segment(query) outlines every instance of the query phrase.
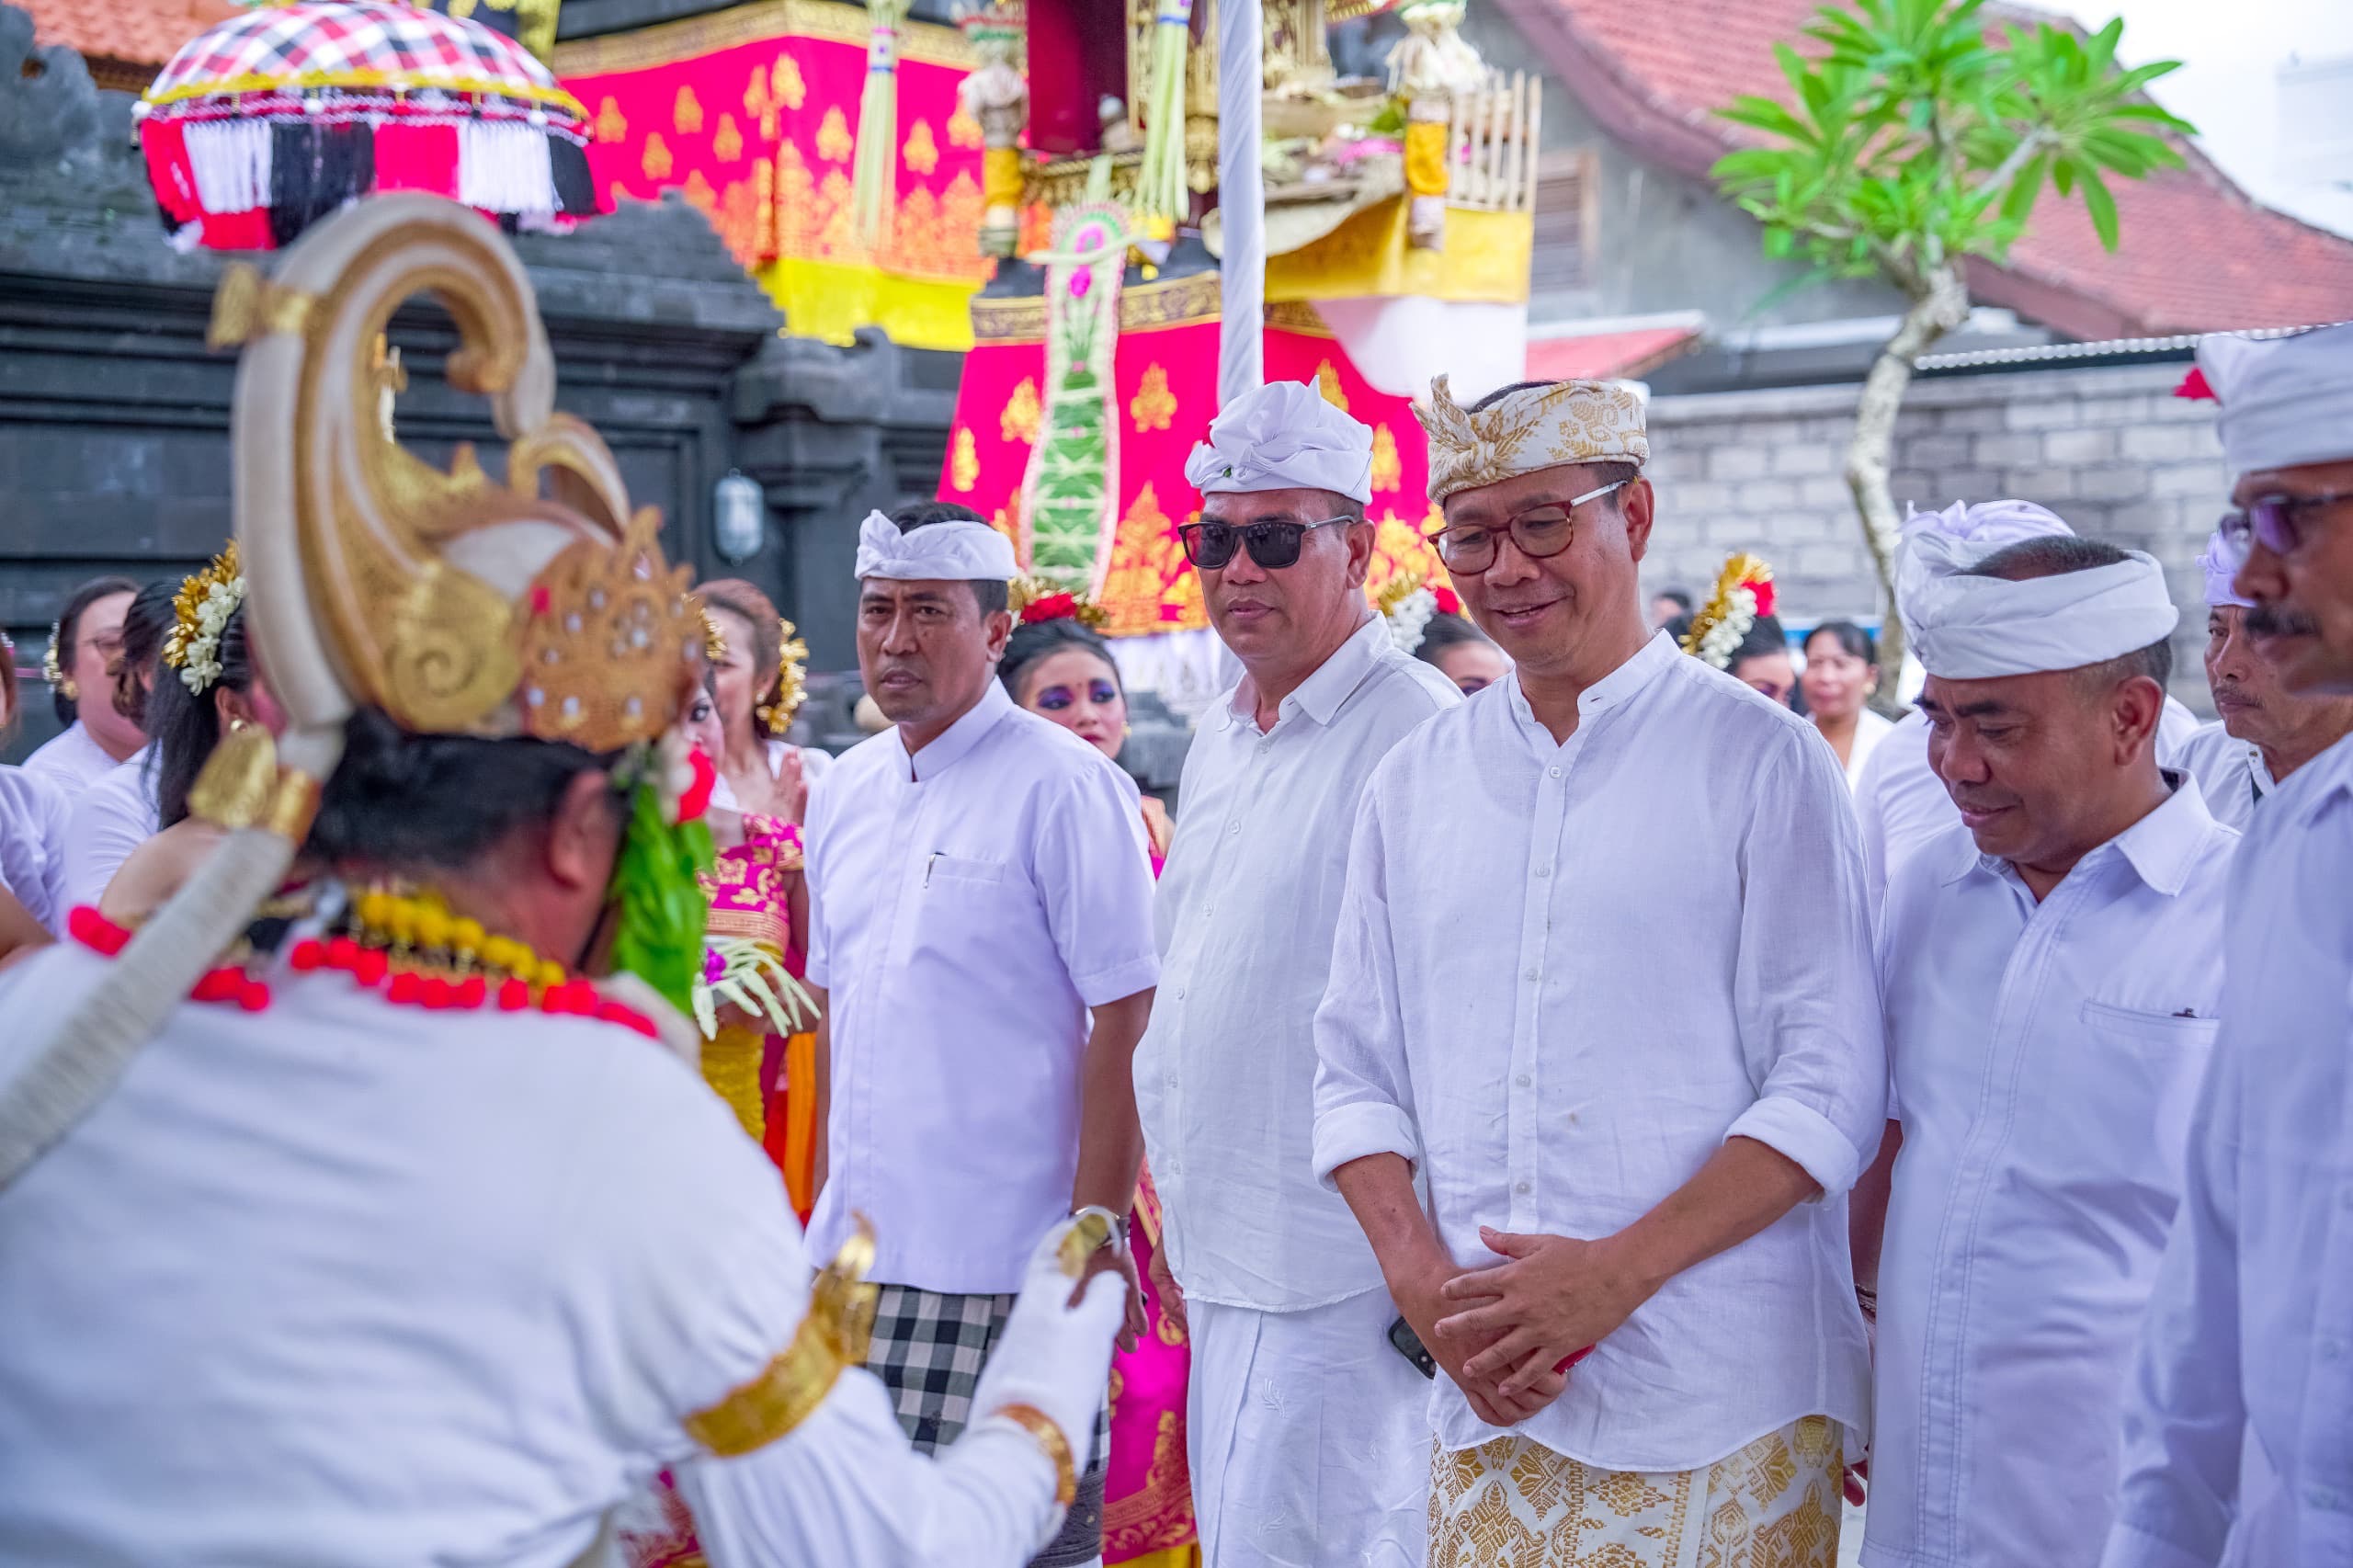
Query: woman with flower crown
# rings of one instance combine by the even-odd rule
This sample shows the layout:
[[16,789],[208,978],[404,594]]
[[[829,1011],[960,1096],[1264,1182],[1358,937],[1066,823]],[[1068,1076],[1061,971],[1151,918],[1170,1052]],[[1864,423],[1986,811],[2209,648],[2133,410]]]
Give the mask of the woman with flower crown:
[[[1141,1174],[1129,1222],[1131,1245],[1140,1268],[1147,1328],[1134,1349],[1114,1355],[1109,1468],[1104,1487],[1103,1562],[1138,1568],[1176,1568],[1200,1561],[1187,1454],[1185,1420],[1190,1350],[1182,1324],[1163,1310],[1164,1293],[1173,1285],[1161,1247],[1161,1205],[1147,1167]],[[1108,646],[1092,625],[1099,612],[1070,593],[1043,592],[1034,582],[1016,585],[1017,621],[999,665],[999,679],[1018,705],[1072,731],[1115,763],[1130,730],[1122,682]],[[1174,825],[1162,801],[1145,795],[1141,803],[1155,877],[1164,864]]]
[[250,654],[244,611],[244,583],[233,541],[205,570],[186,579],[175,603],[176,619],[161,652],[162,674],[149,690],[142,715],[153,753],[152,784],[159,831],[131,852],[109,881],[97,907],[110,919],[132,925],[165,902],[220,841],[223,829],[193,812],[190,798],[199,777],[222,738],[256,725],[273,733],[282,727],[282,718]]
[[713,620],[721,648],[713,659],[715,703],[725,746],[711,755],[720,773],[714,804],[796,824],[804,816],[808,790],[834,760],[827,752],[791,744],[783,738],[801,700],[803,666],[808,653],[790,621],[782,619],[767,594],[747,580],[729,578],[698,585],[698,596]]

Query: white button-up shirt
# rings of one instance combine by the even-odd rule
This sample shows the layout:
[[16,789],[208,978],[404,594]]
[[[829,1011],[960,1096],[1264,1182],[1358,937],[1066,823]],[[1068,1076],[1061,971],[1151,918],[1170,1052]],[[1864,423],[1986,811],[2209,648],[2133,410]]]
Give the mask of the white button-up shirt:
[[78,720],[34,751],[24,763],[26,770],[76,797],[119,764],[92,735],[86,726]]
[[2237,835],[2211,817],[2194,782],[2186,781],[2162,805],[2083,858],[2039,904],[2009,862],[1980,855],[1965,828],[1955,827],[1897,870],[1883,914],[1881,971],[1889,1051],[1903,1131],[1880,1268],[1876,1403],[1865,1564],[1918,1568],[1961,1563],[2082,1564],[2095,1562],[2113,1506],[2119,1398],[2178,1195],[2192,1104],[2218,1028],[2222,989],[2223,891]]
[[[1960,823],[1958,809],[1927,761],[1927,719],[1916,708],[1897,722],[1870,754],[1855,782],[1854,804],[1860,829],[1873,908],[1882,903],[1892,873],[1903,860]],[[2159,761],[2165,767],[2185,767],[2180,755],[2199,728],[2199,722],[2187,707],[2168,696],[2162,711],[2156,744]]]
[[1087,1009],[1153,987],[1158,969],[1151,924],[1152,877],[1137,790],[1124,774],[1074,733],[1021,709],[993,681],[978,705],[911,758],[895,727],[846,753],[813,794],[803,833],[812,905],[808,979],[829,989],[831,1055],[828,1177],[810,1223],[813,1253],[830,1257],[851,1234],[853,1212],[863,1211],[877,1229],[876,1280],[962,1294],[1017,1290],[1038,1238],[1069,1211],[1078,1153]]
[[2256,745],[2231,736],[2219,720],[2200,727],[2177,756],[2174,763],[2196,777],[2210,811],[2216,819],[2244,833],[2251,824],[2256,805],[2279,789]]
[[1379,1263],[1346,1203],[1313,1179],[1313,1014],[1324,994],[1358,801],[1372,768],[1406,733],[1461,697],[1436,667],[1398,651],[1382,619],[1374,616],[1280,704],[1276,723],[1263,733],[1255,722],[1256,689],[1246,677],[1204,721],[1187,756],[1179,797],[1183,811],[1155,901],[1164,977],[1135,1065],[1137,1096],[1173,1269],[1188,1297],[1264,1310],[1296,1310],[1332,1302],[1381,1285]]
[[[1755,1138],[1796,1162],[1824,1189],[1756,1235],[1673,1278],[1575,1369],[1563,1395],[1516,1430],[1549,1449],[1610,1470],[1677,1471],[1703,1466],[1793,1419],[1822,1413],[1859,1430],[1867,1418],[1866,1349],[1848,1264],[1845,1196],[1884,1130],[1884,1064],[1859,852],[1838,761],[1806,722],[1688,655],[1662,634],[1581,697],[1579,728],[1560,745],[1534,718],[1515,676],[1432,720],[1374,771],[1354,846],[1329,986],[1317,1019],[1316,1173],[1392,1151],[1427,1176],[1438,1234],[1460,1264],[1495,1264],[1477,1228],[1596,1238],[1621,1230],[1690,1180],[1729,1136]],[[1430,1410],[1441,1443],[1461,1449],[1494,1437],[1451,1381],[1438,1380]]]
[[2243,1437],[2279,1489],[2269,1505],[2253,1499],[2251,1524],[2277,1545],[2256,1561],[2310,1568],[2353,1565],[2353,747],[2348,737],[2292,774],[2256,813],[2229,882],[2223,1027],[2195,1120],[2182,1207],[2167,1249],[2125,1402],[2122,1484],[2105,1562],[2112,1568],[2185,1568],[2219,1560],[2241,1474]]
[[64,844],[73,807],[69,796],[51,780],[23,768],[0,766],[0,882],[21,903],[34,918],[54,933],[63,933],[68,910],[64,897]]
[[75,793],[62,847],[63,871],[58,895],[65,912],[79,904],[97,905],[117,871],[132,852],[159,831],[160,821],[152,744],[113,767],[92,784]]

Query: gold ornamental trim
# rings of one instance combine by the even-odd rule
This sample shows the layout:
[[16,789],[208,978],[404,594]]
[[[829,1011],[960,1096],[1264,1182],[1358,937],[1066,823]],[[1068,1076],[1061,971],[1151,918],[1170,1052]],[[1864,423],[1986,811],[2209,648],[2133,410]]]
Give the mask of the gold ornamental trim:
[[686,1432],[715,1456],[736,1457],[752,1452],[789,1434],[816,1411],[846,1369],[864,1364],[880,1289],[862,1281],[875,1256],[874,1232],[863,1215],[855,1215],[855,1232],[814,1283],[809,1310],[789,1345],[761,1373],[708,1409],[687,1418]]
[[1076,1473],[1071,1446],[1057,1424],[1036,1406],[1027,1403],[1009,1403],[990,1413],[993,1417],[1004,1419],[1024,1430],[1056,1470],[1056,1506],[1066,1509],[1072,1506],[1076,1496]]
[[[1120,302],[1120,329],[1124,334],[1218,320],[1221,298],[1219,275],[1212,270],[1123,288]],[[1006,343],[1042,342],[1046,333],[1046,305],[1042,295],[996,299],[977,295],[972,301],[972,330],[975,342]]]
[[[792,37],[803,37],[866,47],[874,24],[863,6],[825,0],[755,0],[750,4],[618,35],[574,40],[556,45],[551,66],[560,77],[572,78],[665,66],[742,45]],[[978,54],[957,28],[934,23],[902,21],[899,55],[904,61],[971,71],[981,63]]]

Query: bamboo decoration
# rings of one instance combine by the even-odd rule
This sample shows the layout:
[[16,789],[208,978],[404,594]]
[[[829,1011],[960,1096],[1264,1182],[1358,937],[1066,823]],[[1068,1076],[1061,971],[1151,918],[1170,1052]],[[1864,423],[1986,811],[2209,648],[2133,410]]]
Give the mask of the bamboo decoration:
[[[1489,211],[1533,211],[1538,176],[1537,142],[1540,127],[1541,85],[1522,72],[1506,78],[1499,75],[1470,93],[1450,99],[1444,130],[1449,185],[1440,199],[1447,205]],[[1407,148],[1409,185],[1413,178],[1413,146]],[[1413,187],[1417,200],[1420,187]]]
[[1134,202],[1138,216],[1153,237],[1165,237],[1189,214],[1186,150],[1187,68],[1193,0],[1158,0],[1152,40],[1144,150]]
[[866,77],[860,101],[858,128],[853,162],[852,222],[857,239],[870,250],[881,250],[886,242],[895,197],[895,171],[897,155],[896,70],[900,27],[908,11],[911,0],[865,0],[871,20]]

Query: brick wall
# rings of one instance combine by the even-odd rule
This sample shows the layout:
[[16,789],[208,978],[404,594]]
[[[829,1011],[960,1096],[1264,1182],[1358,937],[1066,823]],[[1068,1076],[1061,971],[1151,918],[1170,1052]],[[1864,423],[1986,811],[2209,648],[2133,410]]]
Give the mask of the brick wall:
[[[2171,397],[2186,368],[2170,363],[2104,369],[2037,370],[1943,378],[1915,382],[1899,423],[1893,486],[1899,508],[2015,496],[2048,506],[2083,534],[2148,551],[2165,563],[2184,619],[2177,634],[2175,695],[2201,713],[2211,712],[2200,662],[2204,644],[2203,581],[2194,563],[2228,495],[2210,404]],[[1836,386],[1658,397],[1651,405],[1652,478],[1660,494],[1659,522],[1644,576],[1647,589],[1678,585],[1702,595],[1729,551],[1747,548],[1773,564],[1784,617],[1802,622],[1837,615],[1877,616],[1880,598],[1841,471],[1858,389]]]

